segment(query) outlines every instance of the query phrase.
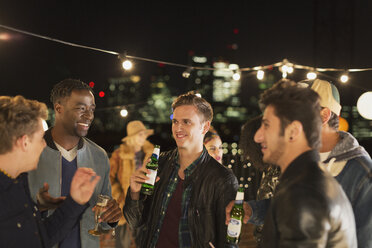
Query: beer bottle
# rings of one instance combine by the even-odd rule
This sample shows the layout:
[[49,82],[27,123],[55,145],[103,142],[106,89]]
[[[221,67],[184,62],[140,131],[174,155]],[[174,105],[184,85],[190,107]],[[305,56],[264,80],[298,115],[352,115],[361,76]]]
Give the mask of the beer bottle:
[[231,217],[230,221],[228,225],[227,232],[226,241],[229,243],[236,244],[239,242],[243,218],[244,218],[244,211],[243,207],[244,195],[244,188],[239,188],[236,196],[235,203],[231,211]]
[[154,190],[154,186],[157,174],[158,164],[158,160],[160,152],[160,146],[156,144],[152,154],[150,162],[147,163],[146,167],[149,171],[149,173],[145,175],[150,178],[144,182],[146,183],[143,183],[141,189],[141,193],[148,195],[152,195]]

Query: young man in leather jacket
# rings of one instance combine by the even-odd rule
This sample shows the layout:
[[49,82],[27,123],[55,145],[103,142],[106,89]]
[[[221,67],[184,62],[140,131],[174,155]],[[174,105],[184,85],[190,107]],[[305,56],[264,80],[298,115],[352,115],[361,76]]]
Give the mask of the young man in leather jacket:
[[281,169],[282,175],[266,214],[263,233],[263,247],[277,247],[281,246],[292,247],[357,247],[354,217],[351,205],[341,187],[334,178],[319,165],[319,154],[321,125],[319,97],[316,93],[308,88],[299,87],[293,82],[283,81],[266,91],[261,97],[260,102],[264,109],[262,124],[255,134],[254,140],[262,146],[263,162],[278,165]]
[[[369,154],[365,150],[350,133],[338,130],[339,122],[339,116],[341,111],[340,96],[336,87],[332,84],[324,80],[317,79],[313,81],[303,81],[299,83],[306,83],[313,90],[319,94],[321,107],[320,114],[322,122],[321,137],[320,158],[322,162],[343,188],[352,206],[355,218],[358,247],[372,247],[372,241],[370,234],[372,231],[372,212],[368,210],[372,203],[372,161]],[[245,222],[249,222],[258,225],[263,223],[270,201],[265,199],[264,201],[250,201],[244,205],[246,211]]]
[[210,156],[203,144],[203,139],[210,126],[213,116],[213,112],[209,102],[190,92],[178,97],[172,104],[173,113],[172,126],[172,133],[177,145],[176,149],[161,154],[159,159],[158,180],[155,186],[155,190],[152,196],[139,195],[142,183],[146,181],[146,168],[142,167],[131,176],[131,180],[124,208],[124,215],[131,228],[139,228],[137,239],[138,247],[224,247],[226,238],[225,207],[235,196],[238,186],[237,180],[233,173]]

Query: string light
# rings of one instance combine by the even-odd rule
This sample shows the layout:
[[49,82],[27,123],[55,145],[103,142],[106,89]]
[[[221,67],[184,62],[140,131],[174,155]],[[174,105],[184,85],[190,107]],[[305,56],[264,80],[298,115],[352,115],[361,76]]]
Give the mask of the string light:
[[127,108],[126,110],[125,108],[121,110],[120,113],[120,114],[122,117],[126,117],[128,114]]
[[236,81],[240,80],[241,77],[239,72],[237,71],[233,71],[233,73],[232,78]]
[[182,74],[183,77],[185,78],[189,78],[191,74],[192,68],[190,67],[186,69]]
[[317,78],[317,74],[313,71],[311,71],[307,73],[307,79],[312,80],[316,79]]
[[[265,70],[270,70],[273,68],[278,67],[282,72],[282,76],[285,77],[289,74],[293,73],[294,69],[308,70],[307,79],[314,79],[317,77],[316,72],[345,72],[345,69],[333,68],[316,68],[309,66],[296,64],[289,62],[286,58],[283,61],[268,65],[263,66],[249,67],[240,68],[238,74],[235,70],[240,67],[234,64],[230,64],[238,68],[232,68],[229,66],[228,70],[232,71],[234,80],[240,80],[240,72],[244,72],[257,71],[257,78],[262,81],[264,73],[261,73]],[[129,59],[133,60],[137,60],[173,66],[178,67],[186,68],[186,72],[189,67],[191,66],[169,62],[146,58],[125,54],[125,61],[123,58],[118,52],[106,50],[88,46],[78,44],[57,39],[41,35],[18,29],[8,26],[0,24],[0,28],[2,28],[16,32],[20,33],[63,44],[75,47],[77,47],[105,53],[118,56],[121,58],[122,65],[124,69],[128,70],[133,67],[133,63]],[[350,73],[357,72],[372,71],[372,67],[367,68],[352,68],[346,70]],[[210,67],[201,67],[193,66],[192,69],[197,70],[209,70],[214,71],[219,69]],[[340,79],[341,82],[349,80],[349,76],[345,74]]]
[[258,70],[257,73],[257,79],[262,80],[263,80],[264,76],[264,71],[262,70]]
[[342,76],[341,74],[340,81],[343,83],[347,83],[349,79],[349,76],[347,74],[343,74]]

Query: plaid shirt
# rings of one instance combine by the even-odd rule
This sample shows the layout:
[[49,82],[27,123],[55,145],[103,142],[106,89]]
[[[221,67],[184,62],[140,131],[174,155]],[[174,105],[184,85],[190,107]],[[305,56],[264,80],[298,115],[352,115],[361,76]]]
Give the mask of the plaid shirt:
[[[179,247],[186,248],[191,247],[191,237],[189,228],[188,223],[188,209],[192,186],[190,183],[184,190],[182,194],[181,211],[181,217],[179,225]],[[167,189],[163,194],[161,214],[158,224],[157,230],[160,230],[167,210],[168,205],[177,186],[178,182],[178,171],[180,167],[178,163],[178,153],[174,161],[175,165],[175,168],[171,175]],[[208,151],[203,146],[203,151],[199,158],[190,164],[184,171],[185,176],[185,180],[190,176],[196,167],[200,160],[203,154]],[[159,231],[154,234],[151,244],[151,247],[155,247],[159,237],[160,231]]]

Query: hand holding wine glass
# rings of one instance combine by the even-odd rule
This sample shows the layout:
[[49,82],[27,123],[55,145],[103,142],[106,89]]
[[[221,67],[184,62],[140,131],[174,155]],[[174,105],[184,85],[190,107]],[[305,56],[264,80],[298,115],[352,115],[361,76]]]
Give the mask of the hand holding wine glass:
[[102,214],[104,211],[106,206],[110,199],[110,197],[105,195],[99,195],[97,201],[97,202],[94,208],[95,214],[95,228],[88,231],[91,235],[98,236],[101,234],[102,234],[99,230],[99,219],[100,219]]

